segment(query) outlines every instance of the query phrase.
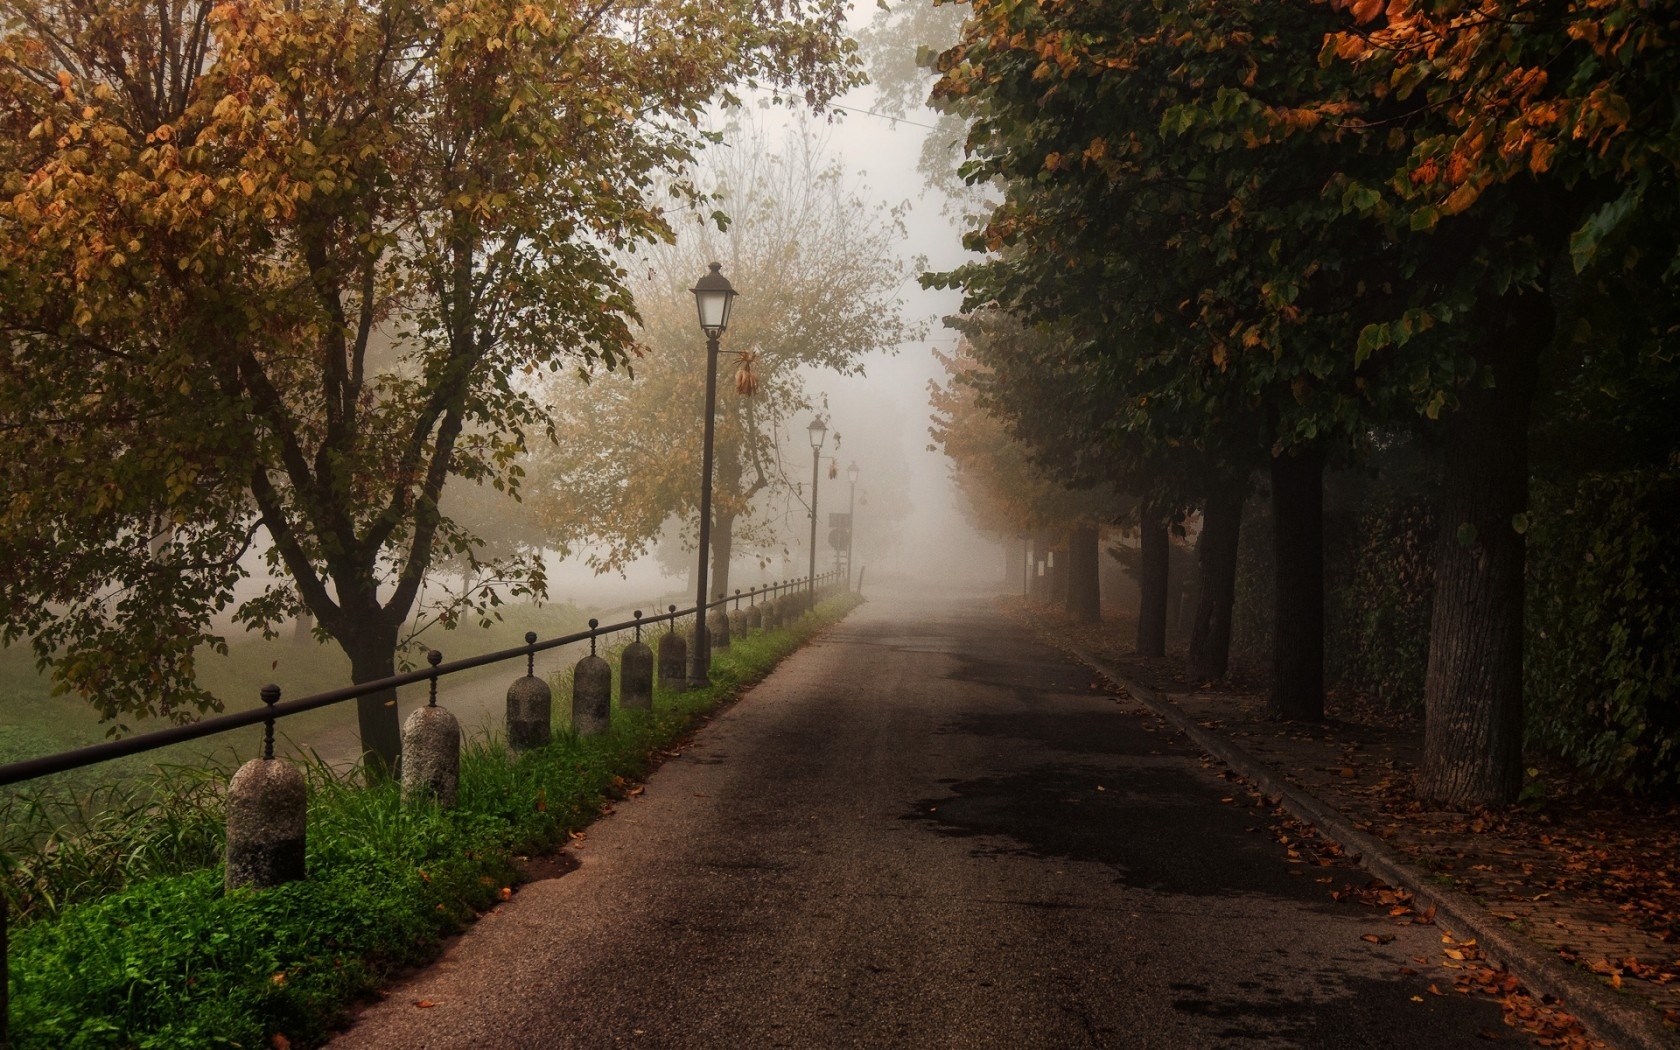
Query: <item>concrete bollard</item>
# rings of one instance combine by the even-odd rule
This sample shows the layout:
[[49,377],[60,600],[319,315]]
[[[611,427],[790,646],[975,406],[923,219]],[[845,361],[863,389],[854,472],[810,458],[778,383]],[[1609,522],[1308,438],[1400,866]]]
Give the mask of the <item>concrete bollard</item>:
[[714,651],[727,650],[731,643],[731,633],[728,615],[722,608],[717,608],[710,611],[707,616],[707,624],[710,647]]
[[[506,736],[509,747],[516,753],[548,745],[552,738],[552,691],[548,684],[534,675],[534,650],[527,653],[527,675],[513,683],[506,694]],[[533,646],[537,640],[536,632],[527,632],[524,637],[528,647]]]
[[[437,677],[435,672],[430,681],[429,705],[417,710],[405,721],[402,732],[402,753],[401,768],[402,796],[405,802],[431,798],[444,808],[453,808],[456,802],[459,779],[461,733],[459,722],[452,714],[437,706]],[[428,662],[434,669],[442,662],[442,653],[431,649],[427,655]]]
[[270,757],[248,761],[234,774],[228,787],[225,889],[274,887],[306,877],[305,856],[307,794],[303,775],[288,762]]
[[460,764],[461,730],[458,720],[444,708],[430,705],[416,710],[405,720],[402,735],[402,797],[406,803],[430,798],[444,809],[454,808],[457,800]]
[[610,666],[605,660],[592,653],[579,661],[574,670],[572,708],[572,729],[580,737],[596,736],[611,731],[611,688],[612,674]]
[[748,635],[747,616],[746,610],[737,608],[731,611],[728,615],[730,634],[732,639],[743,639]]
[[[683,632],[684,641],[688,652],[691,666],[698,655],[698,633],[696,629],[697,624],[691,622]],[[708,646],[706,665],[709,666],[710,660],[711,647]]]
[[764,607],[759,604],[755,604],[745,611],[745,629],[742,634],[760,631],[764,628]]
[[506,736],[509,747],[517,753],[546,746],[551,742],[552,726],[552,690],[546,682],[536,676],[528,675],[515,681],[506,693]]
[[680,692],[687,689],[687,675],[688,647],[686,641],[673,631],[661,636],[658,643],[657,664],[658,682],[667,689]]
[[[294,766],[273,757],[274,721],[272,713],[266,723],[263,757],[246,762],[230,779],[226,808],[227,812],[225,890],[274,887],[306,877],[307,792],[303,776]],[[271,712],[282,694],[277,684],[264,685],[260,696]]]
[[[653,651],[640,638],[640,626],[638,622],[637,639],[625,647],[621,655],[620,706],[623,710],[651,710],[655,663]],[[639,622],[643,613],[637,609],[635,615]]]

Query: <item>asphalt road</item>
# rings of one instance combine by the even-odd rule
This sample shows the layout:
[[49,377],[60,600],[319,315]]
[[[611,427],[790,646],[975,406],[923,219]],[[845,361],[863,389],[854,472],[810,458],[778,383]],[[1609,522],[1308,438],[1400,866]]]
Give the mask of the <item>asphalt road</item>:
[[938,600],[881,594],[801,652],[706,729],[576,847],[577,871],[527,885],[459,940],[441,960],[365,1011],[334,1047],[812,1047],[1486,1047],[1489,1035],[1522,1046],[1493,1003],[1453,995],[1435,927],[1397,925],[1369,907],[1331,901],[1325,879],[1362,884],[1357,868],[1297,868],[1259,820],[1181,737],[998,614],[984,597]]

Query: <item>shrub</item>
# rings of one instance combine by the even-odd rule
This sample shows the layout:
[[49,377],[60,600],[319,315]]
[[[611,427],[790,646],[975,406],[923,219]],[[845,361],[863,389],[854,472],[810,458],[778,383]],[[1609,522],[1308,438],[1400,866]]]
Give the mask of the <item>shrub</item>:
[[1589,475],[1572,484],[1536,483],[1531,510],[1525,692],[1529,708],[1528,733],[1531,744],[1580,768],[1596,783],[1642,793],[1672,793],[1680,788],[1680,600],[1673,583],[1680,578],[1680,476],[1671,471],[1629,471]]

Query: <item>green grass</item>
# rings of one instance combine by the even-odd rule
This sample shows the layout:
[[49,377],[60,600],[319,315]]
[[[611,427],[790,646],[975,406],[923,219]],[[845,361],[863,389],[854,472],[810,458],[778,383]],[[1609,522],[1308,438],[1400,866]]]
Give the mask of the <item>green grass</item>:
[[[310,639],[295,640],[288,633],[270,641],[251,635],[232,639],[226,656],[206,651],[200,655],[198,682],[223,700],[229,712],[258,707],[261,686],[273,682],[282,686],[284,698],[295,699],[350,683],[349,661],[335,643],[319,644]],[[82,697],[52,695],[49,679],[35,669],[33,654],[25,646],[0,650],[0,764],[76,749],[106,740],[110,728]],[[227,771],[255,753],[262,737],[259,729],[244,733],[187,743],[60,775],[17,789],[0,789],[0,802],[17,795],[26,804],[42,790],[56,797],[73,795],[85,801],[107,798],[113,782],[125,785],[152,779],[159,767],[194,766]],[[589,616],[571,604],[501,606],[502,619],[484,628],[474,622],[449,631],[433,629],[421,636],[421,643],[438,647],[450,659],[521,645],[528,629],[548,638],[584,629]],[[282,736],[305,747],[313,735],[354,718],[352,705],[340,705],[288,718],[278,725]],[[132,733],[150,732],[170,724],[158,718],[126,721]],[[505,673],[505,668],[466,671],[465,678],[488,673]]]
[[[3,858],[15,874],[5,889],[26,915],[13,937],[11,1034],[15,1048],[196,1047],[269,1046],[279,1034],[297,1046],[322,1042],[344,1009],[379,985],[395,969],[433,958],[442,939],[491,906],[516,879],[513,857],[552,850],[646,772],[653,754],[691,730],[705,714],[763,676],[817,628],[844,615],[855,600],[842,595],[793,626],[741,641],[714,657],[712,688],[682,693],[657,691],[653,713],[616,712],[612,734],[584,741],[560,729],[552,746],[511,758],[499,742],[480,735],[464,749],[458,809],[402,805],[395,784],[362,789],[357,778],[310,766],[308,879],[275,890],[222,893],[220,779],[200,775],[152,784],[150,809],[128,809],[112,800],[83,831],[103,839],[95,850],[73,837],[56,839],[48,850]],[[21,873],[32,864],[38,871],[33,898],[20,897]],[[557,726],[565,726],[570,692],[556,691]],[[76,849],[103,860],[68,861]]]

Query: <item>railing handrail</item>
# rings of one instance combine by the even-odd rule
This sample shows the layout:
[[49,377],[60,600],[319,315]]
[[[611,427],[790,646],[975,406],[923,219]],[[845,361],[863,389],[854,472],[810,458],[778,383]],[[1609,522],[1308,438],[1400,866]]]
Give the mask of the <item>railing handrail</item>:
[[[0,766],[0,787],[64,772],[272,721],[380,692],[519,657],[531,657],[540,652],[653,623],[672,622],[696,613],[699,608],[693,606],[602,626],[400,674],[243,711],[219,715],[204,720]],[[764,585],[745,592],[720,597],[704,604],[707,611],[744,597],[785,589],[786,585],[815,582],[836,575],[832,570],[818,576]]]

